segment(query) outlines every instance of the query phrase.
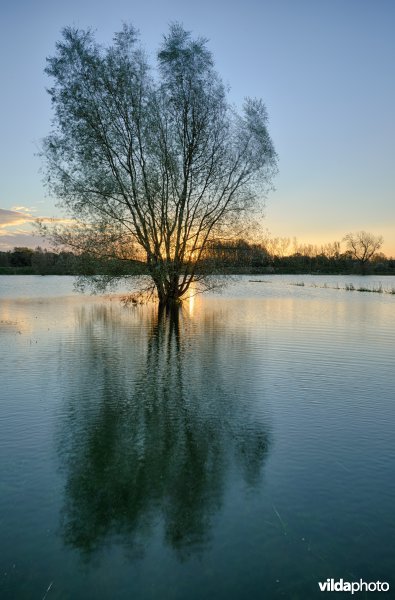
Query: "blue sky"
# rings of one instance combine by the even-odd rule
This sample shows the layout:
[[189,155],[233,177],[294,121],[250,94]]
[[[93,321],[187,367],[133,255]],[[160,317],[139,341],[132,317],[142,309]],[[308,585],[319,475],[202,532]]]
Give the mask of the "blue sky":
[[395,35],[395,2],[391,0],[249,0],[235,2],[219,0],[192,2],[147,0],[143,3],[123,0],[107,2],[86,0],[62,2],[42,0],[6,0],[2,7],[0,25],[0,69],[2,80],[0,99],[0,249],[22,244],[36,246],[41,242],[28,236],[33,216],[60,217],[61,213],[42,185],[39,159],[36,155],[41,139],[50,131],[51,107],[45,89],[49,82],[43,72],[46,57],[52,54],[62,28],[67,25],[96,28],[98,40],[107,43],[125,20],[131,22],[140,30],[145,49],[153,56],[170,22],[179,21],[195,34],[207,37],[219,72],[230,88],[230,100],[240,107],[245,96],[261,97],[269,110],[270,132],[279,155],[279,173],[275,182],[276,189],[267,199],[266,218],[262,226],[274,236],[297,237],[299,242],[318,244],[341,239],[348,231],[366,230],[385,236],[384,253],[395,255]]

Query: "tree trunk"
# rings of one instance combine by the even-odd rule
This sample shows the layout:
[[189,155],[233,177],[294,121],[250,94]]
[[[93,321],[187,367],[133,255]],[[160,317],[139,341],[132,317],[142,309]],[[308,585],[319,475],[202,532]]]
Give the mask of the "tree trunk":
[[179,276],[172,276],[169,281],[168,277],[163,281],[160,279],[155,281],[155,286],[156,286],[159,305],[161,309],[165,308],[167,312],[167,310],[177,307],[181,304],[181,298],[179,284]]

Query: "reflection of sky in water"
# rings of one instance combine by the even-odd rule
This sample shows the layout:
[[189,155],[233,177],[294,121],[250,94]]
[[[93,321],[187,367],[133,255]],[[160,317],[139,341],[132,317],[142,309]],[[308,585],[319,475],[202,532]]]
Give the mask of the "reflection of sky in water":
[[[1,443],[0,511],[3,516],[0,596],[6,598],[42,597],[51,581],[53,597],[186,598],[315,597],[317,582],[328,577],[391,581],[395,535],[393,520],[395,451],[393,432],[394,347],[394,297],[306,287],[289,286],[283,277],[272,284],[252,284],[246,278],[220,296],[192,296],[185,304],[179,320],[158,320],[154,307],[122,308],[118,301],[64,294],[54,298],[25,298],[0,300]],[[50,288],[58,278],[45,280]]]

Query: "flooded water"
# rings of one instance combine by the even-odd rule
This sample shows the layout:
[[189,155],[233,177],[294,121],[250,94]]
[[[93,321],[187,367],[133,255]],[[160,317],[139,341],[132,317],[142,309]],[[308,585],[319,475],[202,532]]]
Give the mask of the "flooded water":
[[[92,297],[73,294],[71,277],[4,277],[0,277],[0,548],[0,598],[5,599],[203,599],[286,598],[303,600],[320,597],[318,582],[328,578],[370,582],[380,580],[395,586],[395,435],[395,294],[384,293],[395,288],[395,278],[304,276],[239,277],[220,295],[194,296],[185,302],[178,318],[159,318],[153,305],[124,308],[116,297]],[[381,283],[382,293],[358,292],[359,286],[378,291]]]

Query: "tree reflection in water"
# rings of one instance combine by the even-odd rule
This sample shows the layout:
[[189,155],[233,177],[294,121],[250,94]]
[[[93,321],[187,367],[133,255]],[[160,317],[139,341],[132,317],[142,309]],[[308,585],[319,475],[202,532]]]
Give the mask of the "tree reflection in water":
[[[162,315],[142,309],[134,315],[105,305],[94,305],[79,314],[79,341],[68,347],[64,387],[68,391],[59,436],[59,448],[66,479],[64,508],[62,518],[62,534],[66,544],[78,549],[88,558],[106,544],[121,543],[133,556],[141,552],[158,533],[182,558],[205,547],[209,541],[213,516],[220,510],[230,475],[241,472],[246,483],[253,485],[259,480],[261,467],[268,449],[268,430],[261,418],[249,410],[248,391],[240,375],[240,360],[227,345],[229,337],[213,317],[196,322],[182,314]],[[245,387],[240,395],[240,385]]]

